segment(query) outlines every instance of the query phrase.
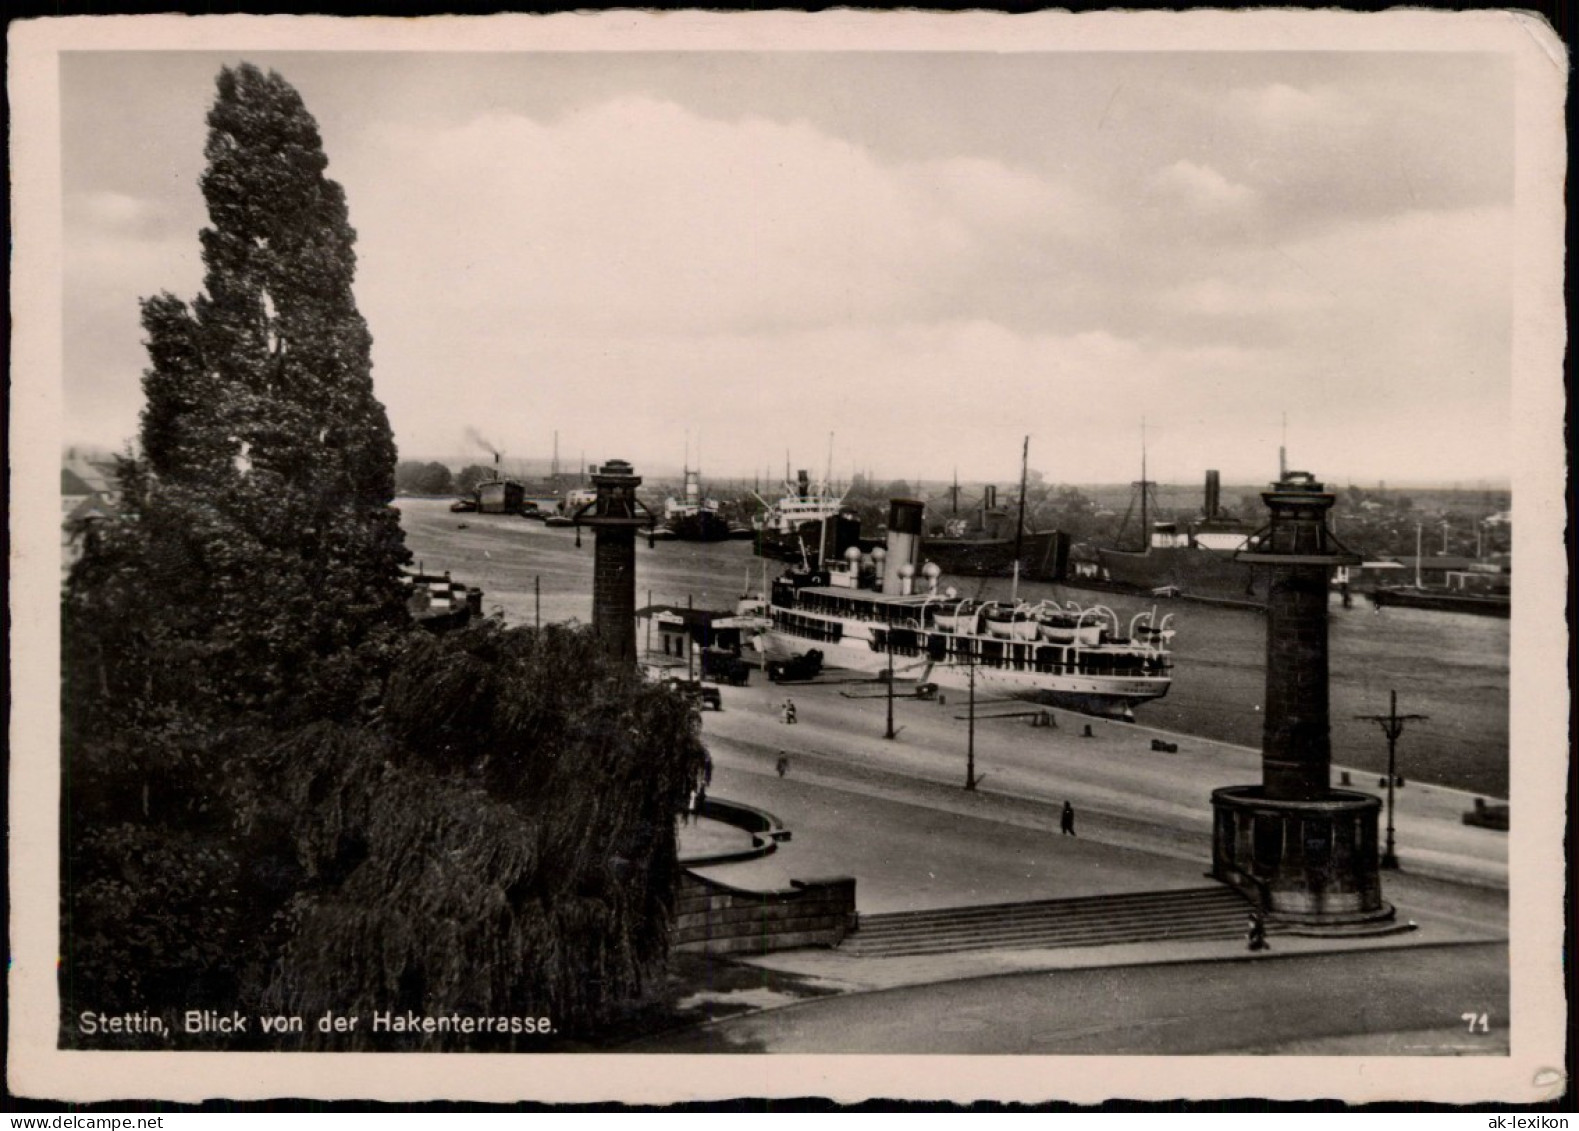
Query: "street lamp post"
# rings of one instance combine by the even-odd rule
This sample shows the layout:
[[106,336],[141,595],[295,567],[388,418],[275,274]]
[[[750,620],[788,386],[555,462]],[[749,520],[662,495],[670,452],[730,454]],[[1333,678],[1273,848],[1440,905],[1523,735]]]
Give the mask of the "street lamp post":
[[887,639],[887,717],[885,738],[891,740],[895,738],[894,719],[894,658],[892,628],[891,624]]
[[975,772],[974,737],[975,703],[975,655],[973,649],[974,640],[965,640],[968,665],[968,730],[967,753],[967,778],[964,788],[968,791],[975,791],[977,782]]
[[1426,720],[1428,716],[1418,714],[1398,715],[1397,710],[1397,693],[1394,689],[1390,694],[1390,710],[1387,716],[1355,716],[1359,721],[1374,721],[1380,725],[1388,743],[1387,804],[1387,815],[1384,850],[1380,860],[1380,868],[1387,870],[1396,870],[1399,866],[1396,851],[1394,814],[1396,775],[1396,741],[1401,735],[1406,721]]

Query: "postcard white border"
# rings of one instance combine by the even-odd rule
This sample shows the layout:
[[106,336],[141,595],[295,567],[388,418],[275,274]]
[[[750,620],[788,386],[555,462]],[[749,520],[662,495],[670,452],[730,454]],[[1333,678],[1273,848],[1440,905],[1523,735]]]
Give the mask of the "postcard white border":
[[[1538,1102],[1561,1092],[1567,1018],[1561,967],[1568,700],[1562,355],[1566,329],[1562,295],[1565,51],[1556,34],[1530,13],[1401,11],[1373,14],[1273,10],[1250,12],[1039,13],[611,13],[473,18],[186,17],[152,16],[41,19],[10,25],[13,194],[11,457],[11,612],[12,618],[10,1087],[17,1094],[77,1101],[272,1097],[667,1102],[738,1097],[823,1097],[1095,1102],[1107,1099],[1223,1098]],[[61,418],[61,313],[58,53],[65,50],[237,50],[345,51],[927,50],[1064,51],[1195,50],[1503,51],[1515,58],[1517,79],[1516,281],[1513,493],[1519,581],[1512,627],[1511,798],[1515,822],[1510,842],[1512,1054],[1458,1060],[1403,1057],[1041,1057],[490,1055],[241,1053],[85,1052],[56,1049],[59,493]]]

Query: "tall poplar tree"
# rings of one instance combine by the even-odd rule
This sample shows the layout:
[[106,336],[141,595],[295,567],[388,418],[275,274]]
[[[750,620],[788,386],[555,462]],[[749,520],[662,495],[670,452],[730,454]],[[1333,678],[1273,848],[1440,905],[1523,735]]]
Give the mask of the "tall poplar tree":
[[[329,179],[317,129],[294,89],[246,64],[219,74],[202,180],[211,225],[202,231],[205,288],[191,305],[164,293],[141,305],[149,352],[139,458],[122,464],[126,515],[103,524],[68,579],[63,607],[62,1041],[85,1044],[79,1014],[204,1009],[316,1013],[382,1009],[553,1017],[558,1033],[585,1035],[661,982],[678,879],[675,815],[704,772],[698,722],[685,703],[604,656],[588,629],[509,629],[490,621],[436,641],[409,622],[399,568],[407,556],[392,499],[397,458],[387,419],[371,388],[369,334],[353,300],[354,238],[341,188]],[[469,1038],[436,1044],[501,1047]]]
[[242,663],[251,685],[231,690],[258,702],[296,691],[296,679],[318,661],[405,617],[398,568],[408,558],[392,503],[396,452],[387,417],[372,388],[369,333],[353,299],[354,239],[341,186],[324,175],[327,161],[316,124],[294,89],[279,76],[245,64],[219,73],[218,96],[208,116],[207,167],[201,182],[212,225],[202,232],[205,290],[190,307],[165,293],[142,304],[151,365],[146,374],[142,448],[159,497],[175,507],[201,510],[211,522],[194,524],[186,545],[195,574],[204,577],[219,664]]

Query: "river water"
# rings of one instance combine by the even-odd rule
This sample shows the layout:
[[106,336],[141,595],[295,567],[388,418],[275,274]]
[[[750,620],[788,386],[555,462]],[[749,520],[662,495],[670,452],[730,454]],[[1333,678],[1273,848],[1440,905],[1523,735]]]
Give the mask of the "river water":
[[[1361,597],[1346,611],[1334,596],[1329,619],[1331,730],[1334,762],[1385,773],[1388,749],[1379,725],[1355,716],[1387,714],[1390,690],[1397,690],[1399,712],[1429,716],[1407,724],[1397,748],[1401,776],[1506,798],[1509,755],[1509,620],[1393,607],[1377,612]],[[450,570],[456,579],[485,589],[484,608],[501,611],[512,624],[591,618],[592,534],[585,530],[578,550],[574,531],[507,516],[450,513],[447,500],[400,499],[408,546],[428,571]],[[1019,596],[1033,601],[1049,598],[1110,606],[1124,624],[1144,607],[1173,615],[1175,678],[1167,696],[1136,710],[1141,724],[1253,747],[1261,742],[1266,620],[1260,612],[1030,583],[1019,586]],[[652,547],[637,539],[637,601],[729,610],[743,593],[762,588],[764,562],[752,555],[749,541],[704,544],[663,541]],[[969,596],[1008,597],[1009,579],[944,579]],[[781,567],[767,562],[768,577]]]

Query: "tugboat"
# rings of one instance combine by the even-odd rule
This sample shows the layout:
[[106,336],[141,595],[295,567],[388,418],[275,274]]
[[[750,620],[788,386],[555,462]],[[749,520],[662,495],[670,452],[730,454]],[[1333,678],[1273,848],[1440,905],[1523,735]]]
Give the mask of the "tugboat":
[[830,667],[914,677],[918,682],[1005,696],[1112,718],[1132,720],[1134,706],[1165,695],[1172,681],[1171,615],[1158,620],[1153,612],[1138,613],[1125,628],[1110,609],[994,602],[980,604],[936,587],[942,571],[931,561],[919,567],[923,503],[913,500],[892,500],[886,546],[865,554],[856,546],[818,570],[792,569],[773,583],[769,600],[752,608],[770,620],[757,639],[765,661],[784,663],[815,648]]
[[568,491],[559,506],[557,512],[546,515],[544,519],[545,526],[552,528],[572,528],[575,524],[572,516],[582,507],[596,501],[596,491],[589,488],[576,488]]

